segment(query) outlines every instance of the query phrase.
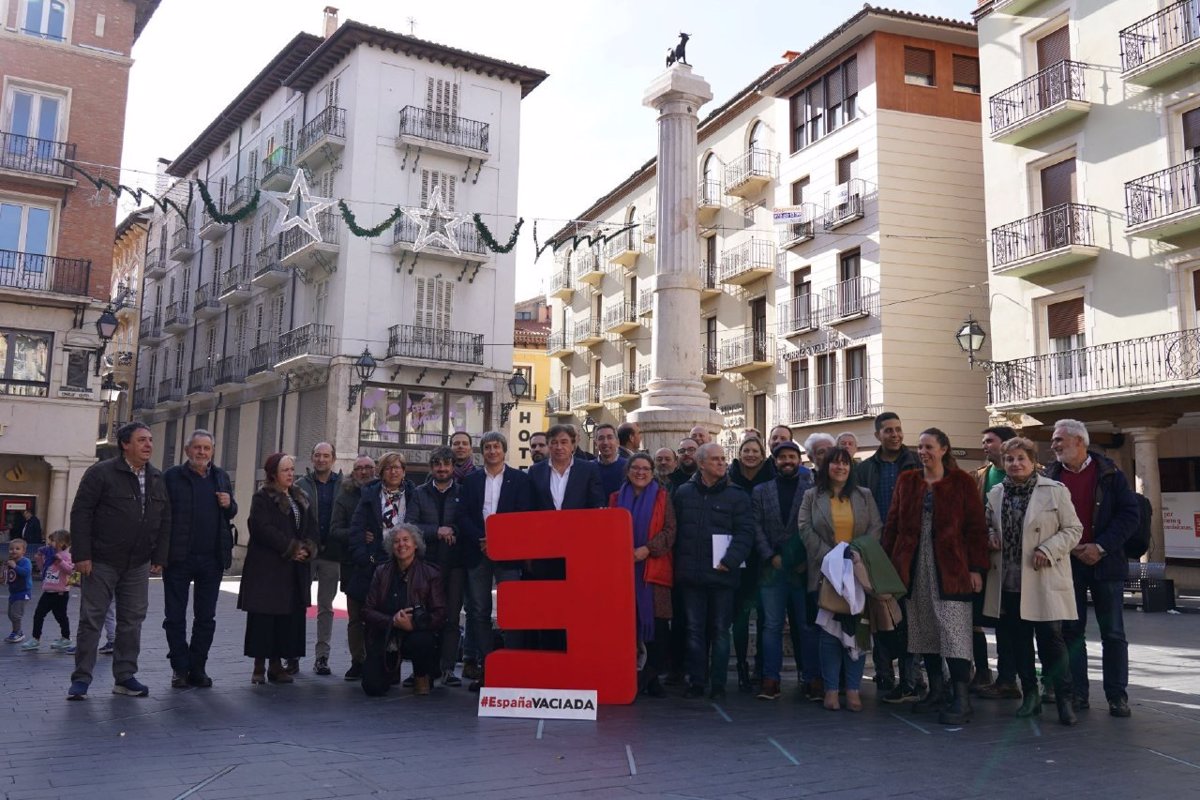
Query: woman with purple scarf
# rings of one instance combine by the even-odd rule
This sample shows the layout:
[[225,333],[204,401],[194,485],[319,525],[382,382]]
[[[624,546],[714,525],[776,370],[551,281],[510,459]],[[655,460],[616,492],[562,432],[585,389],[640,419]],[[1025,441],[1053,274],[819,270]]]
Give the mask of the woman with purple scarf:
[[632,515],[633,531],[639,683],[640,693],[656,697],[667,696],[658,676],[666,667],[665,651],[669,638],[669,622],[672,617],[671,588],[671,555],[676,535],[674,512],[667,490],[654,479],[654,462],[646,453],[637,453],[630,457],[626,470],[626,477],[620,489],[609,496],[609,507],[626,509]]

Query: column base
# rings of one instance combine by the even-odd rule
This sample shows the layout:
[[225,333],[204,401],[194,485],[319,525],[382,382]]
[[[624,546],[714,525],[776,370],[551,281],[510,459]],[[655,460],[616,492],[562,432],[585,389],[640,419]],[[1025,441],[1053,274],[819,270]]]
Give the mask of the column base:
[[723,417],[718,411],[711,409],[706,405],[690,405],[684,406],[677,406],[668,407],[657,405],[644,406],[630,413],[628,419],[638,424],[642,434],[643,447],[651,453],[662,447],[676,449],[680,440],[687,437],[693,427],[698,424],[704,425],[711,430],[719,430],[723,424]]

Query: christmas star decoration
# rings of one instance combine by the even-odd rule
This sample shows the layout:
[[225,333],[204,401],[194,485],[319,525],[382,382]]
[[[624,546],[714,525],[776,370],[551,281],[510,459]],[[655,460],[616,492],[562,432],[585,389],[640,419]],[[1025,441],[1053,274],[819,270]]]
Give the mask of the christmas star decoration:
[[438,246],[457,255],[461,252],[457,239],[458,230],[466,221],[466,217],[446,212],[443,196],[440,191],[435,191],[429,208],[404,208],[403,213],[419,227],[412,246],[413,252],[420,252],[430,246]]
[[312,196],[304,169],[296,169],[290,188],[285,192],[263,192],[269,203],[281,211],[269,236],[275,237],[293,228],[299,228],[309,235],[313,240],[319,242],[323,241],[319,228],[318,214],[334,205],[335,199]]

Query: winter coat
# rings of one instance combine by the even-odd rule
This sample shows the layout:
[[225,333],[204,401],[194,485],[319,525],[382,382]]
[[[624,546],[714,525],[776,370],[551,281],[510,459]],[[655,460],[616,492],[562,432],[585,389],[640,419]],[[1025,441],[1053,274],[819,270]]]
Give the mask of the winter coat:
[[[315,475],[310,469],[306,474],[296,479],[295,485],[308,496],[313,507],[314,516],[318,521],[318,539],[320,550],[316,557],[339,562],[343,560],[344,554],[341,550],[331,545],[328,540],[333,528],[331,516],[329,531],[322,534],[319,527],[321,512]],[[339,497],[343,475],[340,471],[331,474],[330,481],[334,484],[333,489],[334,505]]]
[[[812,565],[821,564],[826,556],[836,545],[832,508],[832,496],[813,487],[805,493],[798,516],[797,525],[806,550],[808,563]],[[855,487],[849,498],[854,519],[854,523],[851,541],[866,536],[879,540],[882,529],[882,524],[876,503],[868,490],[862,487]],[[816,591],[819,585],[820,569],[808,569],[808,591]]]
[[[168,562],[175,563],[187,560],[191,546],[191,527],[193,519],[191,504],[192,489],[185,471],[192,468],[185,463],[170,468],[164,472],[163,477],[171,503],[171,529]],[[209,467],[218,492],[224,492],[230,495],[230,507],[218,511],[224,522],[218,526],[218,549],[224,569],[229,569],[232,563],[233,536],[231,524],[237,513],[237,504],[233,497],[233,488],[227,472],[211,463]]]
[[373,574],[363,609],[363,620],[370,629],[377,633],[387,633],[393,628],[392,619],[396,612],[419,605],[423,607],[424,613],[418,613],[414,619],[414,630],[440,631],[444,626],[446,619],[446,605],[442,573],[436,566],[426,563],[422,558],[415,558],[409,568],[407,579],[407,600],[402,604],[390,597],[392,581],[397,565],[394,556],[378,566]]
[[[755,532],[750,496],[725,477],[712,486],[705,485],[698,471],[693,478],[679,487],[673,497],[676,520],[676,538],[674,558],[674,580],[676,586],[735,589],[740,583],[740,566],[754,548]],[[732,540],[721,562],[728,570],[723,572],[713,568],[713,535],[732,535]]]
[[[386,550],[383,539],[384,528],[381,503],[382,481],[376,480],[364,487],[350,523],[349,544],[352,569],[349,580],[344,582],[343,589],[347,596],[361,602],[365,602],[374,572],[379,565],[393,558]],[[406,478],[401,486],[405,499],[406,508],[413,503],[414,483]],[[370,544],[366,540],[367,531],[374,535]]]
[[[1106,554],[1092,567],[1072,557],[1073,574],[1080,577],[1088,576],[1101,580],[1124,581],[1128,572],[1128,560],[1124,553],[1124,543],[1140,526],[1140,511],[1137,497],[1124,474],[1112,460],[1095,451],[1087,451],[1098,468],[1098,481],[1095,494],[1093,518],[1093,541],[1104,549]],[[1058,481],[1064,466],[1055,460],[1045,468],[1045,477]]]
[[[444,510],[439,524],[439,491],[431,479],[414,490],[411,503],[407,503],[405,521],[418,527],[425,541],[427,550],[423,560],[440,568],[445,573],[450,569],[463,567],[462,544],[459,540],[460,485],[454,481],[446,491]],[[439,539],[437,529],[441,526],[449,527],[455,532],[456,541],[453,546]]]
[[162,473],[150,464],[145,465],[145,503],[141,499],[138,479],[122,455],[93,464],[85,472],[75,496],[70,515],[73,554],[76,562],[95,561],[123,569],[142,565],[148,562],[158,565],[166,565],[170,538],[170,505]]
[[[880,490],[880,465],[884,462],[881,456],[882,448],[880,448],[870,457],[855,466],[855,481],[858,486],[865,488],[872,493],[872,497],[878,497]],[[920,462],[914,451],[909,448],[903,447],[896,461],[900,472],[921,469]]]
[[342,553],[340,576],[341,588],[345,591],[353,571],[349,543],[349,535],[351,520],[361,498],[362,488],[356,485],[352,479],[346,478],[341,483],[333,508],[329,533],[326,544],[327,549],[336,549]]
[[238,608],[251,613],[281,615],[293,613],[310,605],[311,568],[310,561],[297,561],[293,558],[301,548],[307,549],[311,557],[317,550],[317,525],[314,509],[304,493],[293,485],[288,493],[301,509],[301,522],[297,527],[287,495],[273,485],[265,485],[254,494],[248,521],[249,536],[238,596]]

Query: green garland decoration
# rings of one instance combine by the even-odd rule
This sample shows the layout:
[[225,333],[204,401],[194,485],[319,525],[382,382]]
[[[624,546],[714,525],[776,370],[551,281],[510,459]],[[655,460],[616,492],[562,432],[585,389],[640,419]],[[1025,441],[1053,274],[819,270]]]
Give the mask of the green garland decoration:
[[260,191],[256,188],[251,196],[249,202],[242,208],[231,214],[225,214],[218,211],[209,192],[205,181],[197,178],[195,182],[199,190],[204,207],[210,218],[216,222],[223,224],[232,224],[240,222],[252,214],[257,210],[260,198]]
[[501,246],[494,238],[490,230],[483,221],[480,213],[474,213],[473,218],[475,227],[484,245],[493,252],[504,254],[511,252],[515,245],[524,222],[524,218],[519,218],[506,244]]
[[382,222],[378,225],[369,229],[360,227],[357,223],[354,215],[344,200],[338,200],[338,207],[348,228],[356,237],[365,238],[375,238],[381,235],[404,215],[402,206],[396,206],[392,213]]
[[98,191],[105,188],[118,198],[124,193],[133,197],[138,207],[143,205],[146,197],[165,214],[172,209],[177,212],[184,221],[188,220],[193,200],[192,185],[188,182],[188,200],[182,210],[175,201],[166,197],[160,197],[144,189],[131,187],[119,183],[115,184],[103,178],[93,176],[80,167],[64,159],[54,160],[72,172],[80,175]]

